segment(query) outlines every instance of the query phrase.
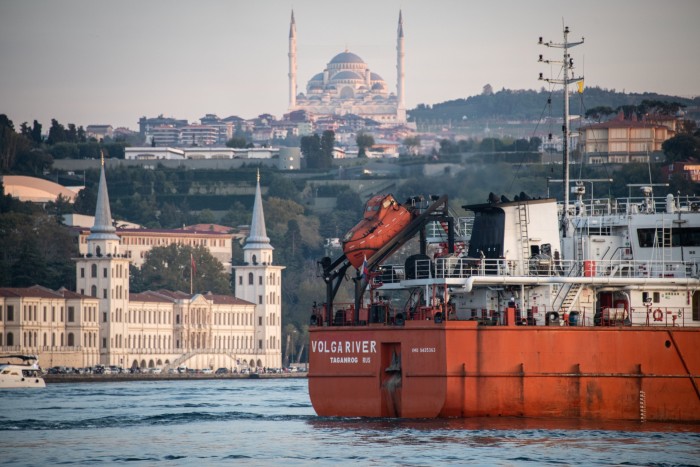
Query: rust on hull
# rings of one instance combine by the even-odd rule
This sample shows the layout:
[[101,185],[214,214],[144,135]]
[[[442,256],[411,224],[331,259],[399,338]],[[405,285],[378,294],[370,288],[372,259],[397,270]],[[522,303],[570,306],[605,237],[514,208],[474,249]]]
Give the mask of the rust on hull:
[[479,326],[477,322],[447,322],[438,324],[427,322],[406,322],[406,327],[375,326],[359,330],[351,327],[311,328],[309,390],[314,409],[320,416],[352,416],[422,418],[445,417],[488,417],[505,416],[602,420],[658,421],[700,421],[700,333],[694,329],[664,328],[607,328]]

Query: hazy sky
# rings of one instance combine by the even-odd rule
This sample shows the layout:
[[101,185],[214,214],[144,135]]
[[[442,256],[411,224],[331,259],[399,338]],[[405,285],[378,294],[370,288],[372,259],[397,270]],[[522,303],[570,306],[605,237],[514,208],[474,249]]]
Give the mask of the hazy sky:
[[478,94],[487,82],[497,89],[539,89],[538,73],[551,74],[550,68],[536,62],[539,53],[556,60],[561,51],[536,45],[538,36],[560,43],[563,21],[571,28],[570,41],[585,37],[585,43],[571,50],[578,72],[585,74],[586,84],[631,92],[651,91],[691,97],[700,94],[700,0],[620,0],[538,1],[510,0],[473,1],[463,0],[244,1],[232,0],[0,0],[0,113],[6,113],[16,124],[37,119],[47,128],[52,117],[64,124],[109,124],[137,129],[139,117],[163,115],[196,121],[207,113],[248,118],[267,112],[280,117],[288,108],[288,39],[290,10],[294,8],[298,37],[298,90],[303,92],[311,75],[322,71],[330,58],[347,48],[358,55],[396,91],[396,31],[399,8],[403,10],[406,58],[406,101],[409,109],[420,103],[431,104]]

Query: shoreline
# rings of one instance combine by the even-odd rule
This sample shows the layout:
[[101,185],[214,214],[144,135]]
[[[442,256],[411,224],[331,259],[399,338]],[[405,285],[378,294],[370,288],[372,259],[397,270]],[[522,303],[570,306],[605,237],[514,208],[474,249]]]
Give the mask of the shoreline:
[[89,383],[112,382],[137,381],[155,381],[178,380],[211,380],[234,379],[269,379],[292,378],[307,378],[307,372],[301,372],[299,373],[278,373],[226,374],[222,375],[206,374],[120,374],[100,375],[58,374],[44,375],[43,379],[48,384],[75,383]]

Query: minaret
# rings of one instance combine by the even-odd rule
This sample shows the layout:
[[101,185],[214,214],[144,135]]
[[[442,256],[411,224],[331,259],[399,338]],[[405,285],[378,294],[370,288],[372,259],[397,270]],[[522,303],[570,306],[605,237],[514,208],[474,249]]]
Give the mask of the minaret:
[[296,105],[296,96],[297,92],[296,75],[297,64],[296,61],[296,28],[294,14],[292,9],[289,36],[289,51],[288,55],[289,59],[289,110],[291,111],[295,109]]
[[404,93],[405,89],[404,87],[405,83],[404,62],[404,37],[402,17],[402,13],[400,9],[398,24],[397,37],[397,98],[398,102],[397,117],[397,121],[405,121],[405,98]]
[[284,267],[273,265],[273,248],[266,233],[260,185],[260,175],[258,171],[250,231],[243,248],[244,258],[244,265],[235,267],[235,296],[256,305],[255,314],[255,340],[254,345],[258,360],[262,361],[263,366],[277,368],[282,367],[281,352],[281,274]]
[[98,320],[100,328],[98,344],[100,353],[100,364],[130,367],[126,353],[128,335],[126,320],[128,308],[129,286],[129,259],[120,254],[120,239],[116,234],[116,229],[112,224],[112,220],[105,175],[104,159],[102,157],[94,224],[87,238],[87,256],[76,259],[76,288],[79,293],[95,297],[100,299]]

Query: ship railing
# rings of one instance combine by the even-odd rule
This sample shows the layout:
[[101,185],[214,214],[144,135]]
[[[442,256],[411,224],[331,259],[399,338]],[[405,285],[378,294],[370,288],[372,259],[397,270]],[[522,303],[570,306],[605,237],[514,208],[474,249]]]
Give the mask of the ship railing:
[[[474,217],[457,217],[453,228],[456,241],[466,241],[471,235],[474,219]],[[432,221],[426,227],[426,238],[433,242],[438,241],[447,241],[448,235],[447,230],[447,224],[436,221]]]
[[[600,307],[597,313],[595,308],[591,306],[580,306],[564,311],[551,308],[542,305],[528,309],[524,312],[517,310],[515,314],[516,325],[533,325],[556,326],[587,327],[599,326],[606,327],[616,326],[639,327],[700,327],[700,316],[693,316],[693,307],[659,307],[651,303],[646,306],[627,309],[623,306],[617,307]],[[500,315],[499,324],[506,324]],[[466,319],[477,319],[473,317]]]
[[382,266],[382,273],[379,280],[383,283],[396,283],[406,279],[434,279],[467,278],[473,276],[549,276],[592,277],[644,278],[685,278],[698,277],[700,273],[700,263],[684,261],[640,260],[627,260],[619,258],[600,260],[560,260],[544,257],[530,258],[523,266],[520,260],[475,258],[446,257],[433,260],[423,259],[415,261],[408,270],[404,266],[386,265]]
[[[633,214],[641,214],[668,213],[667,200],[666,196],[658,197],[647,197],[639,196],[637,197],[607,198],[584,198],[582,203],[576,200],[570,201],[568,212],[570,216],[599,216],[603,217],[610,216],[617,216]],[[683,197],[679,198],[674,198],[674,212],[680,211],[685,212],[700,212],[700,200],[695,197]],[[559,213],[563,212],[564,207],[562,203],[558,203]]]
[[651,326],[674,327],[683,327],[691,325],[693,321],[693,307],[659,307],[652,303],[647,306],[639,308],[631,308],[629,317],[632,326]]

